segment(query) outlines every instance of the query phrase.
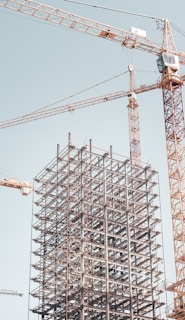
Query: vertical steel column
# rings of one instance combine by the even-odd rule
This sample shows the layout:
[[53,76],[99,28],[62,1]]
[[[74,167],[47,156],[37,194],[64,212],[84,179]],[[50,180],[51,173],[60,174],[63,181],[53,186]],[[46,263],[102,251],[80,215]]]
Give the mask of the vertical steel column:
[[109,309],[109,301],[110,303],[109,296],[109,273],[108,254],[108,230],[107,211],[107,195],[106,197],[107,189],[107,184],[106,165],[106,156],[109,154],[105,153],[103,156],[103,183],[104,201],[104,233],[105,251],[105,270],[106,288],[106,319],[108,320],[110,319],[109,314],[110,316]]
[[128,261],[128,268],[129,286],[129,300],[130,316],[130,320],[133,320],[133,301],[132,294],[133,296],[132,281],[132,268],[131,249],[131,244],[130,225],[130,210],[134,210],[131,208],[130,209],[129,198],[129,191],[128,172],[127,168],[128,164],[128,161],[125,161],[124,166],[125,176],[125,180],[126,198],[126,219],[127,237],[127,243]]
[[87,164],[85,162],[83,154],[84,154],[85,148],[81,148],[80,153],[80,160],[79,158],[80,164],[80,182],[79,180],[81,193],[80,207],[80,211],[82,216],[81,219],[81,285],[80,283],[81,291],[81,302],[80,300],[81,309],[80,307],[81,313],[80,318],[81,320],[85,320],[84,300],[85,280],[85,275],[84,256],[84,249],[85,243],[84,245],[85,227],[86,221],[84,220],[88,219],[88,215],[85,211],[84,203],[85,199],[85,187],[86,189],[85,182],[85,178],[84,180],[85,172],[85,168]]

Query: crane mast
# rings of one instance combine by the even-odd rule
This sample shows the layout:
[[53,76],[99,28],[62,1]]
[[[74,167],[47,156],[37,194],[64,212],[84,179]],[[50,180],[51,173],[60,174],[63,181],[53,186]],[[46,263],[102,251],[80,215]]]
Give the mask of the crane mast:
[[63,11],[59,9],[29,0],[0,0],[0,6],[53,23],[75,30],[101,38],[117,43],[123,47],[140,50],[150,54],[155,54],[158,58],[157,62],[159,70],[162,74],[161,83],[163,98],[166,142],[170,191],[171,213],[172,219],[173,235],[175,258],[176,280],[168,289],[174,292],[174,310],[168,317],[179,320],[185,320],[185,221],[185,169],[185,130],[183,106],[182,95],[182,85],[183,81],[179,75],[179,64],[185,65],[185,53],[177,51],[168,20],[163,20],[164,26],[164,32],[161,46],[157,45],[146,37],[137,34],[113,27]]
[[129,132],[130,152],[130,157],[132,164],[137,165],[139,165],[141,158],[140,136],[139,119],[139,115],[138,104],[136,99],[135,82],[135,78],[134,74],[133,65],[129,65],[128,67],[130,74],[130,94],[128,95],[129,99],[128,108],[128,114]]
[[165,128],[168,165],[170,192],[171,212],[173,233],[174,249],[175,262],[176,278],[176,282],[167,289],[170,290],[174,293],[174,309],[170,317],[176,319],[185,319],[185,129],[182,94],[182,85],[183,83],[179,75],[179,65],[177,55],[171,55],[170,50],[176,51],[175,43],[170,28],[169,22],[165,20],[163,38],[163,45],[166,49],[166,53],[161,55],[158,60],[158,64],[159,70],[162,74],[161,85],[163,97]]

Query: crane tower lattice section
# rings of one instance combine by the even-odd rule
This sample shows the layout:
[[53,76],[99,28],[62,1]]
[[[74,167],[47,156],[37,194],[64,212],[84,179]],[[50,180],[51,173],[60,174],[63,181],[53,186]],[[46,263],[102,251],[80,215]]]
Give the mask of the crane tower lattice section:
[[182,97],[181,86],[171,80],[168,85],[169,85],[167,90],[164,86],[163,90],[164,112],[165,120],[166,143],[168,158],[168,165],[170,189],[171,209],[174,245],[174,249],[176,270],[176,282],[167,288],[174,293],[174,311],[168,316],[177,319],[184,319],[185,315],[185,226],[184,222],[185,202],[185,177],[184,173],[185,167],[185,130]]
[[158,239],[160,235],[160,211],[157,173],[149,166],[133,168],[130,161],[120,156],[113,157],[112,148],[107,152],[99,153],[93,148],[90,140],[90,145],[80,148],[73,146],[70,142],[66,148],[57,152],[57,157],[35,177],[32,265],[30,309],[45,320],[54,319],[76,320],[93,319],[109,320],[134,319],[141,320],[160,319],[160,311],[163,304],[160,300],[161,289],[160,284],[162,271],[161,269],[162,263],[161,251]]

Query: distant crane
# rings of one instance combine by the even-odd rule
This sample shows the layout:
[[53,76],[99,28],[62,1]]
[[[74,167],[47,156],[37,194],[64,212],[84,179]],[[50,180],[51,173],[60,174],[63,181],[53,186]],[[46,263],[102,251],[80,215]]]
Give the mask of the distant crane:
[[[20,189],[22,194],[22,195],[26,195],[31,194],[29,193],[33,190],[33,186],[30,183],[26,182],[22,182],[15,180],[17,179],[12,178],[10,179],[0,179],[0,186],[10,187],[13,188]],[[14,290],[0,289],[0,295],[10,295],[22,297],[23,295],[24,294]]]
[[[0,186],[10,187],[13,188],[20,189],[22,194],[22,195],[26,195],[30,194],[33,189],[33,187],[30,183],[26,182],[22,182],[15,180],[17,179],[11,178],[9,179],[0,179]],[[24,294],[14,290],[0,289],[0,294],[3,295],[10,295],[22,297],[23,295]]]
[[0,289],[0,294],[3,295],[10,295],[22,297],[23,295],[24,294],[13,290]]
[[179,64],[185,65],[185,53],[178,52],[175,44],[168,20],[161,20],[163,23],[163,30],[162,45],[157,45],[146,37],[145,33],[134,29],[130,32],[100,23],[93,20],[78,16],[53,7],[30,0],[0,0],[0,6],[50,22],[75,30],[120,44],[123,47],[140,50],[154,55],[158,57],[157,61],[158,69],[162,76],[160,86],[162,90],[163,98],[164,116],[169,179],[171,211],[175,259],[176,281],[168,289],[174,293],[174,310],[167,316],[174,319],[181,320],[185,320],[185,216],[185,158],[185,128],[182,95],[182,86],[183,82],[179,74]]
[[30,183],[26,182],[22,182],[15,180],[17,179],[11,178],[9,179],[0,179],[0,186],[3,186],[13,188],[20,189],[22,194],[22,195],[26,195],[31,194],[29,193],[33,190],[33,186]]

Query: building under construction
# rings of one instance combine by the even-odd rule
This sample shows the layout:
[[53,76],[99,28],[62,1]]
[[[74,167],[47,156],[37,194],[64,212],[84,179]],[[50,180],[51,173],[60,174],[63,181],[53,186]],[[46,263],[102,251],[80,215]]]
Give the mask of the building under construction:
[[79,148],[71,144],[70,139],[67,147],[60,151],[58,146],[56,158],[36,176],[34,190],[32,264],[30,302],[30,310],[39,315],[39,319],[50,320],[85,320],[153,320],[162,319],[161,312],[163,304],[160,297],[162,293],[163,263],[160,244],[161,243],[160,230],[161,226],[158,183],[158,173],[148,165],[134,167],[129,160],[112,153],[112,148],[107,152],[95,149],[90,140],[89,145]]

